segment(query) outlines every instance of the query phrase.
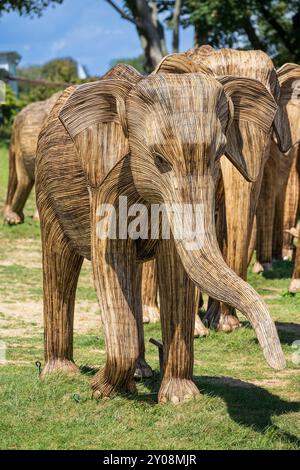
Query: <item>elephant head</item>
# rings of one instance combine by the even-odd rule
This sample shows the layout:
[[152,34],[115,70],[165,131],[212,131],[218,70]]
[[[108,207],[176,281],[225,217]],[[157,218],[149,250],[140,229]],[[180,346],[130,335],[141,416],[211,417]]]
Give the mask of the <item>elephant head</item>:
[[[266,123],[265,130],[263,124],[265,117],[259,110],[263,110],[265,105],[261,98],[252,104],[257,110],[261,118],[259,125],[253,120],[248,119],[247,112],[249,104],[245,105],[246,95],[240,107],[238,94],[232,98],[235,108],[235,123],[239,123],[234,133],[231,127],[232,141],[236,139],[243,150],[242,155],[240,155],[241,171],[237,169],[235,163],[230,157],[230,148],[225,149],[230,160],[221,158],[222,177],[219,181],[218,193],[221,194],[221,201],[225,200],[226,212],[226,225],[222,221],[218,223],[219,237],[225,259],[232,269],[242,277],[246,279],[247,263],[247,253],[256,203],[255,199],[259,192],[260,181],[270,139],[270,132],[266,132],[271,122]],[[224,49],[217,51],[210,47],[201,47],[188,51],[184,54],[174,54],[164,58],[157,68],[155,73],[185,73],[189,68],[194,72],[198,66],[200,72],[205,68],[211,74],[220,81],[223,81],[228,93],[238,86],[239,80],[245,77],[255,79],[264,86],[268,98],[278,99],[278,90],[279,86],[272,62],[264,52],[252,51],[236,51]],[[271,113],[273,121],[270,125],[274,125],[275,116]],[[247,184],[248,180],[254,184]],[[227,232],[223,231],[227,226]],[[221,214],[225,212],[220,210]]]
[[[216,239],[214,213],[215,182],[219,169],[219,159],[223,154],[227,155],[241,174],[249,180],[255,177],[255,168],[246,162],[243,150],[243,142],[240,136],[242,124],[246,118],[250,128],[254,127],[264,134],[269,135],[277,106],[272,96],[260,81],[245,78],[237,79],[227,76],[216,80],[208,70],[204,73],[156,73],[144,78],[138,76],[136,80],[128,80],[124,78],[111,78],[78,87],[61,110],[60,118],[81,153],[81,133],[107,122],[117,123],[122,134],[123,155],[130,154],[130,170],[134,186],[139,196],[150,203],[164,203],[173,207],[174,213],[169,219],[178,254],[188,275],[198,287],[217,299],[229,303],[243,312],[253,325],[267,361],[273,368],[283,368],[285,363],[274,324],[265,305],[253,289],[228,268],[221,255]],[[186,204],[197,210],[196,206],[202,208],[203,231],[200,244],[192,251],[188,251],[185,238],[176,238],[176,226],[181,216],[176,210]],[[89,139],[95,146],[102,144]],[[94,149],[89,149],[90,154],[96,155]],[[129,180],[125,174],[124,187]],[[262,105],[256,107],[258,100]],[[93,185],[97,184],[92,176]],[[88,151],[87,145],[83,148]]]

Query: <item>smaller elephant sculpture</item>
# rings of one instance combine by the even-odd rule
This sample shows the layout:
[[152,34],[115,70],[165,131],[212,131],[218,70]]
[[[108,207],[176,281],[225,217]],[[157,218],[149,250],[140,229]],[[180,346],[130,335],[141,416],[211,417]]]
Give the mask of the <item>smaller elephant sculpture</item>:
[[[277,108],[275,101],[264,85],[255,80],[227,76],[216,79],[208,73],[164,73],[143,77],[132,68],[120,65],[113,68],[105,79],[66,90],[55,105],[39,138],[36,168],[36,193],[41,222],[43,250],[45,340],[45,365],[41,376],[54,371],[76,372],[78,368],[73,361],[73,321],[76,286],[83,259],[91,259],[106,344],[106,364],[93,378],[92,386],[95,397],[110,396],[122,391],[135,392],[134,374],[137,362],[144,356],[143,346],[141,291],[141,267],[145,261],[155,258],[157,266],[162,332],[164,348],[162,381],[158,396],[159,401],[177,403],[200,394],[193,380],[193,340],[196,287],[223,302],[228,303],[246,315],[255,331],[267,362],[276,369],[285,368],[285,360],[274,323],[264,302],[255,291],[226,265],[218,246],[215,227],[215,187],[219,172],[219,159],[224,153],[248,179],[255,177],[252,167],[245,164],[242,142],[237,138],[243,119],[269,133]],[[149,237],[145,236],[144,225],[141,229],[143,234],[136,238],[120,229],[125,196],[127,207],[137,204],[143,208],[162,204],[173,209],[172,213],[167,210],[169,237],[163,236],[160,231]],[[187,206],[201,215],[201,228],[196,231],[196,238],[178,234],[182,207]],[[115,217],[110,225],[103,213],[111,210]],[[256,104],[259,99],[263,105],[257,110]]]
[[[268,157],[271,135],[266,139],[265,134],[260,127],[254,127],[246,120],[241,124],[239,137],[243,142],[244,163],[252,169],[255,178],[251,181],[243,176],[227,158],[221,158],[221,176],[218,191],[220,195],[217,210],[217,235],[221,250],[228,265],[241,277],[246,281],[247,275],[249,245],[254,245],[251,236],[261,185],[264,166]],[[291,95],[286,74],[277,73],[269,56],[261,51],[241,51],[230,49],[216,50],[209,46],[202,46],[189,50],[184,54],[196,64],[208,67],[213,73],[215,77],[226,75],[234,76],[237,81],[241,77],[246,77],[257,80],[265,86],[278,105],[278,109],[273,121],[273,127],[279,147],[285,152],[295,143],[293,135],[290,130],[286,107]],[[235,311],[230,305],[218,302],[210,297],[205,322],[221,331],[230,332],[240,327],[240,323]],[[257,110],[260,106],[261,102],[257,100]]]
[[[272,259],[292,258],[291,235],[286,231],[296,224],[299,194],[298,146],[293,146],[287,154],[283,154],[278,147],[277,140],[273,138],[270,149],[270,155],[265,165],[264,172],[257,210],[257,225],[256,262],[252,270],[257,273],[272,269]],[[294,144],[300,140],[300,65],[287,63],[277,70],[277,75],[281,88],[281,96],[286,108],[292,140]]]
[[[24,222],[23,210],[30,193],[33,187],[35,178],[35,161],[38,137],[41,129],[58,97],[60,96],[61,92],[57,92],[45,101],[41,101],[30,104],[17,114],[13,124],[9,153],[9,174],[6,204],[4,210],[4,222],[10,225],[16,225]],[[34,215],[34,219],[38,221],[38,211]]]

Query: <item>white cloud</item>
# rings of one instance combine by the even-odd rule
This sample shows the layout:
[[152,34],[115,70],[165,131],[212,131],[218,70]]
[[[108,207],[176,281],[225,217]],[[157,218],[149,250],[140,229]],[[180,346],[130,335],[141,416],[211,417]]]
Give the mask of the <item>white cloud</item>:
[[58,52],[62,50],[66,47],[67,43],[66,39],[62,38],[62,39],[56,41],[55,40],[51,46],[51,50],[53,53]]

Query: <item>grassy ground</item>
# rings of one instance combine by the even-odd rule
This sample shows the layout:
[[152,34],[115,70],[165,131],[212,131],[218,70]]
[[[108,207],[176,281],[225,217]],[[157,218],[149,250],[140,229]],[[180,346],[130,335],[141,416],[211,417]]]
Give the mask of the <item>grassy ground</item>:
[[[104,344],[89,262],[85,264],[80,278],[75,315],[75,357],[77,364],[83,366],[80,377],[51,376],[40,382],[35,362],[43,359],[41,260],[41,246],[39,236],[39,225],[30,219],[34,211],[34,200],[32,196],[25,210],[26,221],[24,225],[12,228],[0,225],[0,339],[7,344],[7,363],[0,366],[0,449],[248,449],[300,449],[300,367],[292,362],[292,342],[300,338],[300,297],[285,296],[292,267],[287,263],[278,264],[273,273],[266,278],[250,274],[248,279],[265,299],[277,324],[288,365],[285,371],[273,372],[265,363],[252,330],[247,326],[230,335],[213,333],[208,338],[195,340],[195,380],[203,395],[200,400],[179,405],[157,405],[156,400],[159,383],[157,350],[147,342],[150,337],[160,338],[160,325],[145,325],[147,359],[156,372],[154,379],[138,383],[138,396],[123,397],[97,402],[91,399],[90,379],[95,367],[99,367],[105,360]],[[0,147],[0,206],[3,206],[7,177],[7,150]]]

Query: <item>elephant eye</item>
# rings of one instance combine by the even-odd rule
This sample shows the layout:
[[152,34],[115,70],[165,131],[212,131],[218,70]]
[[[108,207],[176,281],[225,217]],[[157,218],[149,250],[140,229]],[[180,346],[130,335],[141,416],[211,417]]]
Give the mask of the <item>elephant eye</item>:
[[170,171],[172,170],[172,166],[170,162],[160,154],[156,153],[154,157],[154,161],[156,166],[162,174]]

